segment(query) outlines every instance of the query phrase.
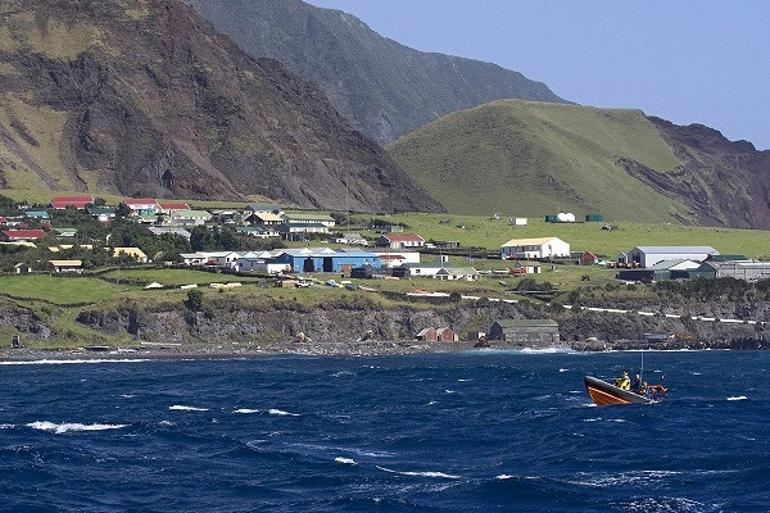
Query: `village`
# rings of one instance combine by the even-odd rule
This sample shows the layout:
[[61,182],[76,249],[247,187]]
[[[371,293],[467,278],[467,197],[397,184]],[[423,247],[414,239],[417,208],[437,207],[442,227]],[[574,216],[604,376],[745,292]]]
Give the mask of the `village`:
[[[149,198],[125,198],[113,205],[89,195],[53,197],[47,206],[5,201],[0,219],[0,262],[6,275],[90,276],[127,270],[157,269],[156,279],[143,284],[143,290],[169,289],[194,290],[202,281],[210,287],[222,290],[243,286],[240,280],[258,276],[283,289],[344,289],[352,292],[398,294],[410,300],[439,301],[455,296],[463,300],[485,299],[516,304],[522,297],[547,303],[559,292],[585,285],[614,283],[620,285],[650,284],[666,281],[710,280],[729,278],[752,283],[770,279],[770,263],[736,253],[723,253],[708,245],[643,245],[644,241],[615,255],[582,246],[577,252],[568,241],[547,232],[581,225],[601,234],[616,229],[599,214],[588,213],[579,222],[573,213],[559,213],[537,220],[521,217],[502,219],[499,213],[490,217],[501,226],[499,247],[466,247],[458,240],[441,240],[413,230],[405,222],[388,222],[380,217],[288,209],[274,203],[256,203],[228,208],[193,208],[188,202]],[[550,346],[559,343],[559,325],[549,318],[521,319],[500,319],[472,334],[455,332],[450,326],[426,326],[412,334],[416,340],[426,342],[454,342],[464,338],[484,344],[493,340],[522,345]],[[226,280],[192,280],[188,283],[164,282],[162,269],[169,273],[186,269],[223,276]],[[511,232],[515,235],[536,222],[543,235],[506,238]],[[440,218],[436,226],[447,224]]]

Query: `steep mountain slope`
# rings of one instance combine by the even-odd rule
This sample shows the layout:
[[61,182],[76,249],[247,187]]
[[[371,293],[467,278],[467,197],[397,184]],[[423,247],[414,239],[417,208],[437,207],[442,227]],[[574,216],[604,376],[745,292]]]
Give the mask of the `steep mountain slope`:
[[510,98],[557,102],[562,101],[546,85],[528,79],[521,74],[488,63],[440,54],[419,52],[379,35],[354,16],[338,11],[314,7],[299,0],[187,0],[205,17],[253,56],[276,58],[302,77],[319,85],[327,94],[340,113],[352,121],[353,126],[380,142],[388,142],[449,112],[482,104],[495,99]]
[[135,195],[200,198],[240,198],[250,195],[262,195],[310,207],[385,211],[441,208],[376,144],[350,127],[315,86],[294,76],[273,59],[252,59],[227,38],[214,31],[193,9],[179,0],[57,1],[13,0],[0,4],[0,187],[21,189],[86,190]]
[[748,142],[730,143],[716,131],[702,127],[678,127],[662,120],[646,117],[641,111],[608,109],[507,100],[502,100],[446,116],[401,138],[390,146],[391,155],[452,212],[487,214],[499,210],[507,214],[538,215],[565,211],[602,213],[609,218],[654,222],[677,221],[743,227],[770,228],[768,152],[757,152]]

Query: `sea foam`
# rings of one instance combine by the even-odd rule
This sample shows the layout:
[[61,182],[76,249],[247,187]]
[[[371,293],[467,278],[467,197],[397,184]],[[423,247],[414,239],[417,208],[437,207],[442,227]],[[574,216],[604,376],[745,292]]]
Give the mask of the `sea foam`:
[[353,466],[357,465],[356,461],[351,458],[341,457],[336,457],[334,460],[336,463],[349,465],[353,465]]
[[208,408],[204,408],[182,405],[171,405],[168,409],[172,411],[180,411],[201,412],[205,412],[210,410]]
[[56,423],[45,421],[38,421],[26,424],[26,426],[33,429],[61,434],[71,431],[95,431],[114,430],[124,428],[128,426],[128,424],[110,424],[96,423],[92,424],[72,423]]
[[260,410],[256,409],[241,408],[233,410],[233,413],[238,414],[250,414],[259,413]]
[[441,472],[435,471],[424,471],[420,472],[412,471],[399,471],[392,469],[380,466],[376,466],[376,468],[382,471],[399,475],[411,477],[427,477],[431,478],[452,479],[452,480],[461,479],[461,476],[449,474]]
[[132,363],[147,362],[152,360],[146,359],[61,359],[57,360],[53,359],[42,359],[40,360],[6,361],[0,361],[0,365],[45,365],[68,364],[88,364],[111,363]]
[[748,396],[743,395],[739,396],[731,396],[726,399],[728,401],[740,401],[749,399],[746,397]]
[[301,415],[300,414],[288,412],[283,410],[272,408],[268,410],[268,414],[278,416],[289,416],[298,417]]

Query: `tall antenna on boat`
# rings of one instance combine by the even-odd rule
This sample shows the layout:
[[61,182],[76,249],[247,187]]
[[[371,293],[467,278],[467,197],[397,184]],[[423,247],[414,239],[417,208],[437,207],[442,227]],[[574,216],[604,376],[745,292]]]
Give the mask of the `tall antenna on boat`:
[[644,362],[644,353],[642,350],[641,355],[641,362],[640,375],[640,379],[643,383]]

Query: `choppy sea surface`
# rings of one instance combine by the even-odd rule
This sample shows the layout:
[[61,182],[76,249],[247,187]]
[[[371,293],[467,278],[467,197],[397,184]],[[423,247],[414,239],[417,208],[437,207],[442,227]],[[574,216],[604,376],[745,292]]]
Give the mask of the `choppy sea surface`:
[[287,357],[250,360],[0,364],[0,511],[39,512],[248,512],[381,512],[743,512],[770,511],[770,352],[700,352],[646,353],[645,374],[649,382],[664,382],[672,391],[669,399],[659,404],[601,408],[592,406],[581,383],[585,373],[608,377],[639,366],[639,353],[583,354],[536,354],[512,352],[366,358],[340,357]]

